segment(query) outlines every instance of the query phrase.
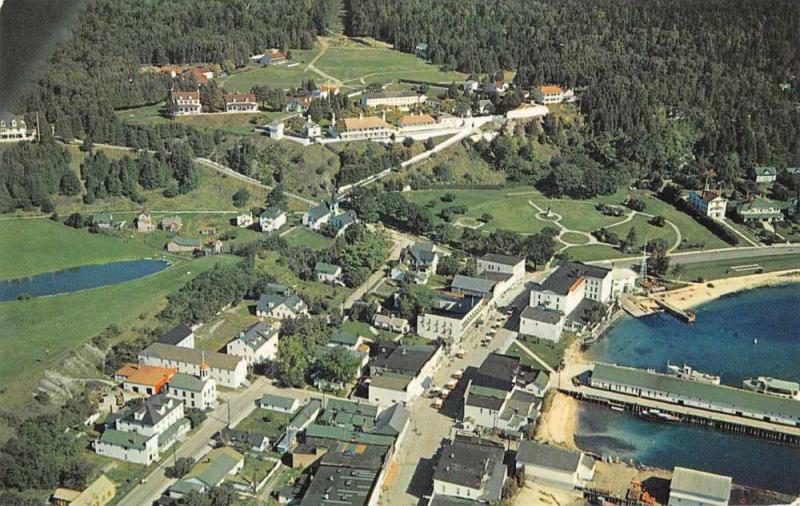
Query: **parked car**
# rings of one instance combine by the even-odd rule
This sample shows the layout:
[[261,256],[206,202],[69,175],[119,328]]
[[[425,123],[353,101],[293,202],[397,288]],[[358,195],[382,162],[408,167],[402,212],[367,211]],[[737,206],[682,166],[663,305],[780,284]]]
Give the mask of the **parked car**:
[[451,377],[456,379],[460,379],[463,377],[464,371],[463,369],[458,369],[452,373]]

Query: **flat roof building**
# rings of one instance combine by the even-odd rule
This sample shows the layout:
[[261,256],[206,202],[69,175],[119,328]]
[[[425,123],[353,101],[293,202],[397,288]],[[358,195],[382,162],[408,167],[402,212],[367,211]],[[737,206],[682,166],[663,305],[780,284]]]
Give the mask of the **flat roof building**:
[[732,481],[730,477],[710,473],[681,467],[675,467],[670,485],[670,492],[668,506],[727,506],[730,499]]

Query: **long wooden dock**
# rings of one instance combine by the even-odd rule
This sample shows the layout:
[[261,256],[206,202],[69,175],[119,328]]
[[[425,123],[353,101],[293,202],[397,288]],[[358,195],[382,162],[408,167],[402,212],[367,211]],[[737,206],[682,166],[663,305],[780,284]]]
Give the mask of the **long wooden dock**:
[[663,413],[673,415],[685,423],[698,424],[726,431],[796,446],[800,446],[800,427],[791,426],[742,417],[640,397],[632,395],[595,388],[587,385],[576,385],[569,380],[560,382],[559,390],[567,394],[582,400],[616,406],[636,414],[640,413],[646,409],[656,409]]

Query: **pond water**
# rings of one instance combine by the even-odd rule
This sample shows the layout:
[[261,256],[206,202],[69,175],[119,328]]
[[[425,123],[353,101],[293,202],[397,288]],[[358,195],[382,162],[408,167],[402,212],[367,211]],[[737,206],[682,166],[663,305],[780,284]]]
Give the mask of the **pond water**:
[[0,281],[0,302],[5,301],[15,300],[21,295],[26,294],[34,297],[66,293],[122,283],[143,277],[160,271],[168,267],[169,263],[163,260],[145,259],[84,266],[39,274],[30,277]]

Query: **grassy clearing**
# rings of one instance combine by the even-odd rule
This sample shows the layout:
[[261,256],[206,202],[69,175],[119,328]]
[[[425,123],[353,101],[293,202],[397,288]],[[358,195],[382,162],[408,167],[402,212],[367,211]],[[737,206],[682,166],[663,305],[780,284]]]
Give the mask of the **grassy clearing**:
[[573,247],[566,249],[565,253],[569,255],[572,260],[587,262],[614,258],[619,258],[629,256],[621,253],[618,249],[603,245],[596,244],[594,245],[588,245]]
[[[546,363],[556,370],[562,360],[566,350],[577,337],[565,331],[557,344],[550,341],[527,336],[520,335],[518,338],[526,347]],[[536,367],[541,367],[541,364],[517,346],[513,351],[510,347],[508,353],[513,354],[518,353],[522,361]]]
[[633,228],[637,238],[637,246],[643,246],[647,241],[655,239],[664,239],[669,247],[673,246],[677,240],[677,236],[673,228],[666,224],[662,227],[653,226],[649,222],[650,218],[641,215],[637,215],[629,222],[611,228],[622,240],[626,237],[630,229]]
[[201,349],[213,351],[224,351],[225,345],[241,332],[260,319],[250,311],[251,301],[246,301],[239,304],[235,307],[229,309],[213,320],[202,326],[196,331],[196,347]]
[[[769,272],[796,269],[800,268],[800,257],[796,254],[750,259],[720,260],[709,262],[688,264],[684,264],[684,272],[680,279],[691,281],[701,278],[705,280],[709,280],[757,274],[761,272]],[[760,269],[744,269],[745,266],[758,266]],[[733,269],[737,266],[741,269]],[[679,260],[673,263],[680,263]]]
[[267,435],[271,442],[276,440],[293,415],[282,413],[260,408],[256,408],[255,410],[238,424],[235,429],[254,433]]
[[[172,120],[165,116],[165,105],[163,101],[157,104],[128,109],[114,111],[119,118],[129,123],[139,125],[153,125],[164,124],[172,122],[181,123],[202,129],[216,129],[234,135],[249,135],[253,133],[254,126],[268,123],[285,113],[279,112],[266,112],[235,114],[214,114],[178,117]],[[240,90],[250,92],[249,88],[245,90]]]
[[413,55],[386,48],[368,47],[357,45],[345,45],[337,47],[331,47],[315,65],[320,70],[343,81],[363,80],[367,82],[384,82],[397,79],[421,80],[445,83],[464,80],[464,74],[457,72],[444,72],[437,66],[429,64]]
[[130,259],[137,259],[154,256],[159,252],[136,241],[111,238],[98,234],[91,234],[87,231],[74,229],[46,219],[0,220],[0,236],[6,239],[0,242],[0,278],[14,278],[89,264],[93,264]]
[[126,283],[73,293],[0,304],[0,328],[5,329],[0,338],[4,352],[0,360],[0,387],[3,392],[0,402],[29,399],[35,383],[41,376],[44,368],[50,367],[59,362],[89,338],[113,323],[126,328],[143,315],[149,313],[162,303],[166,295],[176,290],[199,273],[213,268],[218,262],[225,263],[236,261],[234,257],[216,256],[177,264],[156,274]]
[[294,288],[296,292],[306,299],[319,299],[327,304],[330,308],[340,306],[353,291],[352,289],[313,281],[303,281],[294,274],[288,267],[284,258],[274,251],[263,251],[257,256],[256,267],[263,272],[275,276],[278,282]]
[[311,230],[304,226],[298,225],[283,237],[291,247],[299,247],[304,246],[316,250],[322,250],[331,247],[334,241],[333,239],[326,237],[319,233]]
[[590,240],[586,236],[573,232],[565,232],[560,238],[561,241],[569,244],[584,245]]
[[304,64],[293,67],[285,66],[261,66],[263,67],[250,66],[229,76],[222,81],[224,87],[226,91],[231,92],[248,93],[255,85],[263,85],[273,88],[286,89],[299,87],[304,80],[313,79],[317,80],[320,78],[314,73],[306,73]]

